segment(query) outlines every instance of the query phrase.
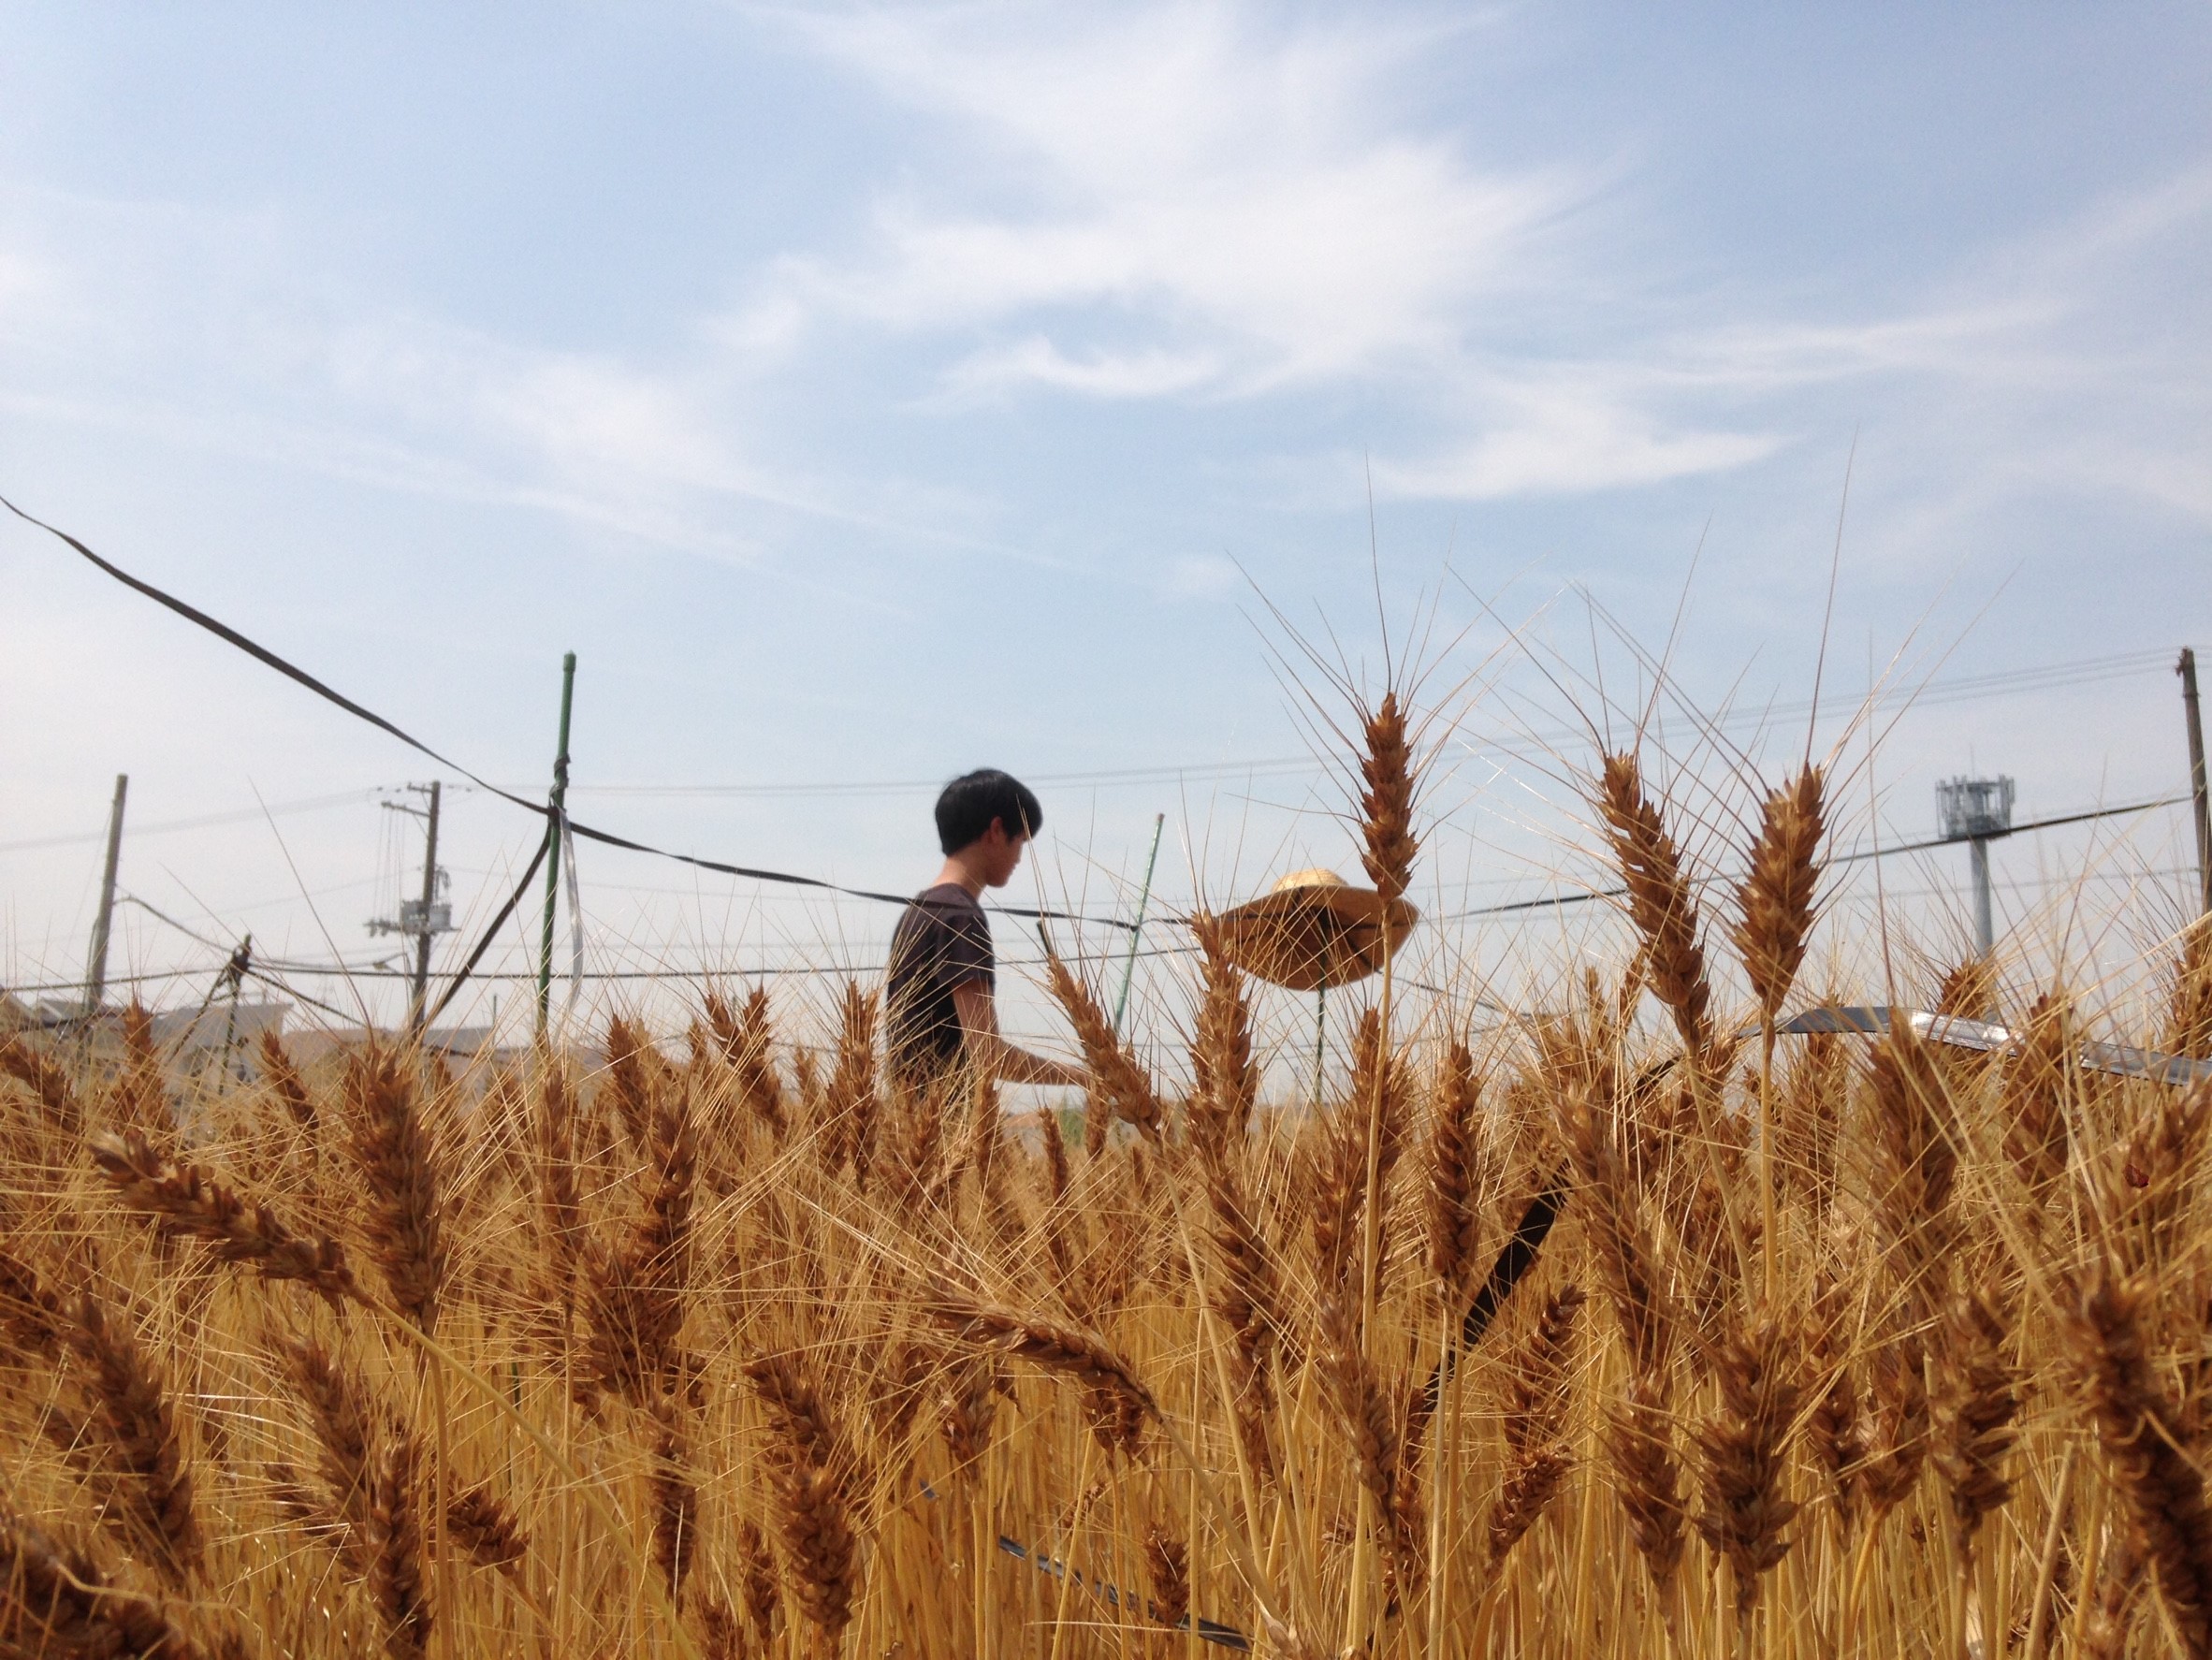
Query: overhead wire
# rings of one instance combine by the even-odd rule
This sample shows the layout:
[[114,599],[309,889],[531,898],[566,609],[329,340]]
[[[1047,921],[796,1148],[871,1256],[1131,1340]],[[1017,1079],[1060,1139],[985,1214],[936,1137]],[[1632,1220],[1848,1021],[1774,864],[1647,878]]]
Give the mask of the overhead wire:
[[[345,711],[452,770],[487,792],[544,820],[548,829],[530,869],[534,872],[554,835],[563,834],[745,880],[787,885],[903,907],[909,896],[674,852],[583,823],[555,806],[538,803],[489,781],[219,619],[116,566],[73,535],[31,515],[2,495],[0,506],[61,541],[106,575],[185,619]],[[1864,701],[1941,703],[2041,687],[2061,687],[2143,672],[2163,661],[2163,653],[2147,648],[2099,658],[1961,677],[1919,687],[1875,691]],[[1127,768],[1034,776],[1041,781],[1075,784],[1256,774],[1315,765],[1311,756],[1169,768]],[[598,785],[603,794],[753,796],[802,794],[847,794],[930,787],[918,780],[883,783],[830,783],[804,786],[744,785]],[[1613,888],[1461,910],[1438,920],[1500,915],[1621,896],[1624,890]],[[531,878],[527,874],[435,1005],[443,1010],[475,970],[497,933],[516,909]],[[993,906],[1004,914],[1128,929],[1135,925],[1124,919],[1030,908]],[[2016,834],[2172,805],[2172,799],[2074,814],[2013,827]],[[1812,709],[1810,702],[1733,710],[1720,718],[1721,724],[1764,721]],[[1833,855],[1831,864],[1917,851],[1946,844],[1938,839]],[[357,793],[284,805],[288,811],[360,798]],[[0,851],[73,842],[71,836],[0,845]],[[240,814],[175,822],[165,828],[236,821]],[[1469,750],[1500,750],[1507,746],[1469,742]],[[1528,735],[1518,743],[1543,742],[1543,735]]]
[[[242,809],[235,809],[165,821],[133,823],[129,832],[134,838],[214,827],[276,816],[280,817],[356,804],[373,794],[374,791],[357,789]],[[0,853],[103,842],[109,833],[104,829],[91,832],[61,834],[0,842]]]
[[[398,725],[208,613],[115,565],[75,536],[24,511],[3,495],[0,507],[57,539],[110,577],[177,614],[342,709],[455,772],[489,794],[546,821],[551,828],[604,845],[655,856],[735,877],[845,894],[852,896],[904,906],[910,896],[858,888],[800,874],[749,866],[663,849],[582,823],[554,805],[534,802],[488,780]],[[1006,914],[1128,928],[1127,921],[1018,907],[993,907]]]
[[[1451,911],[1436,919],[1442,921],[1505,914],[1625,896],[1626,886],[1612,886]],[[2182,795],[2111,808],[2080,811],[2014,825],[1994,839],[2101,819],[2149,811],[2188,802],[2191,798]],[[1829,854],[1823,862],[1826,866],[1964,844],[1972,837],[1938,837]]]

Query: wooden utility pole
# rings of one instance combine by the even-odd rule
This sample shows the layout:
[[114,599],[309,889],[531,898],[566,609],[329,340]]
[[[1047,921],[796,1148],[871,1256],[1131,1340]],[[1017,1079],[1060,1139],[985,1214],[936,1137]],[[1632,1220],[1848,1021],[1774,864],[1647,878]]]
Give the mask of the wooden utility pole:
[[426,845],[419,924],[409,1021],[410,1029],[420,1030],[427,1004],[428,979],[432,939],[432,909],[436,898],[438,838],[442,792],[441,782],[433,779],[429,788]]
[[2181,679],[2190,763],[2192,808],[2197,854],[2200,911],[2212,915],[2212,800],[2208,800],[2206,763],[2193,648],[2183,648],[2176,669]]
[[102,889],[91,939],[84,1012],[88,1018],[97,1014],[103,1001],[127,786],[127,775],[116,776],[107,843]]

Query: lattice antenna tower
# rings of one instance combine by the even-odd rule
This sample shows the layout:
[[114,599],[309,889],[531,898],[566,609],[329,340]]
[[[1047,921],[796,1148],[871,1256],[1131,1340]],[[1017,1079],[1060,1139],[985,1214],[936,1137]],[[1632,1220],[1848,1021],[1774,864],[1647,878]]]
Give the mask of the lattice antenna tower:
[[1994,940],[1993,907],[1987,849],[1988,841],[2011,835],[2016,784],[2011,777],[1957,778],[1939,781],[1936,786],[1940,837],[1948,841],[1964,841],[1969,845],[1972,881],[1977,954],[1986,958],[1992,953]]

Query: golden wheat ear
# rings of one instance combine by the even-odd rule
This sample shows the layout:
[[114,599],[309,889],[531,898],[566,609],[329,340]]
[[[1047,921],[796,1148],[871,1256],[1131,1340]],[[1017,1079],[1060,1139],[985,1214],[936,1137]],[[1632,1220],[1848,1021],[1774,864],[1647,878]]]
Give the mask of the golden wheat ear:
[[776,1490],[776,1520],[799,1609],[834,1650],[851,1619],[860,1590],[861,1567],[855,1527],[860,1464],[808,1368],[794,1355],[779,1354],[758,1358],[744,1368],[771,1420],[767,1457]]
[[218,1260],[254,1268],[264,1280],[302,1283],[335,1305],[345,1301],[367,1303],[339,1244],[328,1236],[298,1238],[262,1203],[248,1204],[228,1187],[192,1164],[175,1164],[154,1152],[140,1130],[129,1129],[119,1135],[97,1135],[88,1144],[95,1163],[123,1202],[157,1222],[171,1233],[204,1241]]
[[1134,1125],[1148,1142],[1158,1143],[1164,1129],[1164,1113],[1152,1080],[1115,1032],[1103,1009],[1089,988],[1055,952],[1046,960],[1048,988],[1073,1026],[1084,1054],[1093,1099],[1092,1117],[1086,1127],[1086,1145],[1094,1155],[1104,1146],[1105,1119],[1097,1109],[1102,1104],[1114,1116]]
[[2164,1040],[2169,1052],[2197,1059],[2212,1059],[2212,917],[2200,917],[2184,928],[2172,967]]
[[99,1481],[112,1490],[104,1518],[149,1559],[168,1584],[182,1591],[205,1566],[206,1538],[196,1495],[196,1483],[174,1396],[162,1371],[145,1350],[136,1318],[128,1309],[112,1309],[90,1290],[80,1290],[65,1303],[68,1321],[62,1333],[84,1408],[78,1424],[82,1436],[77,1449]]
[[1409,886],[1419,842],[1412,827],[1419,772],[1409,744],[1406,708],[1395,688],[1386,691],[1377,706],[1361,715],[1361,773],[1360,821],[1362,838],[1362,866],[1386,903],[1402,898]]
[[2147,1565],[2189,1653],[2212,1651],[2212,1513],[2196,1444],[2155,1375],[2147,1324],[2151,1300],[2147,1281],[2118,1279],[2105,1264],[2097,1264],[2068,1292],[2061,1329],[2083,1388],[2108,1478],[2120,1505],[2126,1539],[2135,1558]]
[[1429,1267],[1448,1303],[1462,1301],[1480,1246],[1479,1197],[1485,1182],[1477,1115],[1482,1089],[1466,1042],[1455,1038],[1449,1042],[1431,1092],[1424,1190]]
[[1699,913],[1685,862],[1658,808],[1646,791],[1637,755],[1623,751],[1605,755],[1596,784],[1597,804],[1613,857],[1625,887],[1629,912],[1640,941],[1647,984],[1673,1017],[1691,1068],[1705,1073],[1713,1068],[1715,1042],[1709,1010],[1711,995],[1700,930]]
[[1788,781],[1768,794],[1762,807],[1760,826],[1749,851],[1746,874],[1738,890],[1739,916],[1732,935],[1764,1022],[1773,1022],[1799,972],[1812,927],[1821,842],[1825,832],[1823,771],[1809,764]]
[[922,1300],[922,1311],[961,1343],[1024,1360],[1069,1377],[1086,1388],[1114,1396],[1144,1417],[1159,1418],[1158,1403],[1131,1362],[1096,1332],[1038,1313],[1020,1311],[982,1301],[940,1282],[929,1285]]
[[449,1258],[442,1157],[426,1118],[414,1072],[391,1048],[373,1045],[349,1061],[344,1090],[356,1159],[365,1179],[368,1252],[384,1277],[392,1303],[426,1334],[434,1332],[445,1287]]
[[1706,1505],[1695,1522],[1709,1547],[1727,1560],[1733,1576],[1738,1618],[1748,1618],[1757,1600],[1765,1579],[1791,1548],[1782,1536],[1799,1507],[1786,1496],[1785,1454],[1799,1399],[1793,1332],[1763,1310],[1746,1318],[1721,1343],[1712,1367],[1720,1391],[1720,1410],[1697,1430]]
[[1259,1070],[1253,1060],[1250,1009],[1242,973],[1225,954],[1218,925],[1213,917],[1202,912],[1191,920],[1201,953],[1201,994],[1191,1048],[1193,1086],[1186,1111],[1187,1134],[1201,1157],[1215,1158],[1233,1143],[1240,1145],[1249,1132],[1259,1099]]
[[1572,1470],[1573,1457],[1564,1443],[1574,1335],[1585,1294],[1571,1282],[1549,1297],[1531,1334],[1510,1365],[1507,1399],[1502,1423],[1509,1462],[1484,1529],[1489,1560],[1494,1571],[1548,1509]]
[[201,1652],[158,1601],[119,1585],[81,1549],[62,1543],[33,1522],[13,1513],[0,1513],[0,1634],[13,1653],[27,1655],[130,1655],[153,1660],[198,1660]]

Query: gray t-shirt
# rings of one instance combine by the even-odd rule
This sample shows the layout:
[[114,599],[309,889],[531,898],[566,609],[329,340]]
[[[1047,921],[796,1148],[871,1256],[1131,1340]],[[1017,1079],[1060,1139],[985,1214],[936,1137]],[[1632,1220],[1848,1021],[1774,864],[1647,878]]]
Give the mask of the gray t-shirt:
[[995,986],[995,961],[987,919],[979,902],[958,884],[943,883],[925,890],[906,906],[894,931],[885,987],[889,1059],[894,1077],[911,1087],[925,1087],[959,1062],[963,1036],[953,993],[956,987],[975,982]]

